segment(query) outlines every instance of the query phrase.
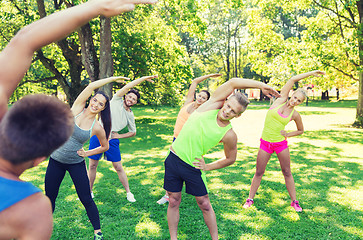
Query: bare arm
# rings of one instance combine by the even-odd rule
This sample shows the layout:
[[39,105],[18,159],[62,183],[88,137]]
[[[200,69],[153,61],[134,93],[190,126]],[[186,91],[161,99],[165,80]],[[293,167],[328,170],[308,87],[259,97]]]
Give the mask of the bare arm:
[[111,138],[114,139],[118,139],[125,138],[134,137],[136,134],[136,132],[129,132],[121,134],[120,134],[116,132],[112,132],[111,134]]
[[79,95],[76,99],[71,109],[74,115],[75,115],[82,111],[85,106],[86,102],[95,90],[107,84],[115,81],[122,82],[124,83],[124,79],[128,79],[130,78],[120,77],[111,77],[99,80],[90,83]]
[[89,150],[85,151],[82,147],[81,149],[77,151],[78,155],[82,157],[88,157],[93,155],[102,153],[108,150],[109,148],[109,143],[107,137],[106,139],[106,134],[103,128],[99,123],[100,122],[96,122],[92,131],[92,135],[96,135],[100,143],[100,146],[96,148]]
[[304,128],[301,116],[300,115],[297,111],[295,111],[292,117],[292,120],[294,120],[296,125],[297,129],[296,131],[288,132],[284,131],[286,130],[281,130],[280,134],[285,137],[292,137],[300,135],[304,133]]
[[6,111],[7,107],[7,102],[13,92],[30,66],[34,52],[42,47],[65,37],[78,28],[97,16],[102,15],[109,17],[117,15],[123,12],[133,10],[135,4],[146,3],[154,3],[156,0],[93,0],[53,14],[34,22],[20,30],[12,39],[0,54],[0,119]]
[[39,192],[32,195],[17,203],[11,207],[1,212],[0,217],[0,224],[1,222],[0,230],[1,234],[0,239],[9,239],[32,240],[49,240],[52,234],[53,226],[52,209],[51,204],[49,200],[46,196]]
[[207,79],[213,77],[218,77],[223,75],[221,74],[208,74],[210,75],[205,75],[194,79],[191,84],[189,88],[188,93],[186,97],[186,99],[184,103],[184,106],[192,102],[194,99],[195,92],[198,84]]
[[119,97],[121,97],[125,95],[128,91],[137,85],[143,82],[144,81],[148,81],[152,83],[153,83],[153,80],[151,79],[157,78],[157,75],[153,75],[151,76],[145,76],[135,80],[127,84],[119,90],[117,91],[115,95]]
[[237,136],[235,132],[231,129],[226,134],[221,141],[224,145],[224,148],[225,158],[223,158],[208,164],[205,164],[204,159],[204,158],[200,159],[196,158],[197,162],[193,162],[194,166],[198,169],[200,169],[204,171],[209,171],[218,169],[226,167],[233,164],[235,162],[237,154]]
[[210,99],[211,102],[217,102],[224,101],[227,97],[231,95],[235,89],[257,88],[261,89],[263,93],[267,96],[272,97],[272,96],[279,97],[279,93],[270,86],[264,83],[257,81],[249,79],[235,78],[231,79],[220,86],[217,89],[212,95]]
[[325,75],[325,72],[317,70],[316,70],[314,71],[313,71],[301,74],[294,76],[288,80],[281,90],[281,97],[283,101],[286,101],[289,95],[290,90],[292,89],[295,83],[301,80],[310,76],[318,76]]

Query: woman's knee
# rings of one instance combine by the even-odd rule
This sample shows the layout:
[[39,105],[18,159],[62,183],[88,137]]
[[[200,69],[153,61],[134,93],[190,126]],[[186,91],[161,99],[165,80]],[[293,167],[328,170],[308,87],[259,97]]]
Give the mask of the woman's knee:
[[285,177],[292,177],[291,169],[289,168],[283,168],[281,169],[284,176]]

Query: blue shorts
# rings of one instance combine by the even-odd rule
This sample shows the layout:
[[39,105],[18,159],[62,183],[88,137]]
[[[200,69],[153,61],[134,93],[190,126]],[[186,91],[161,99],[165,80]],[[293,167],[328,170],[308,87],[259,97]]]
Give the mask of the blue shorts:
[[[109,140],[109,148],[106,152],[89,156],[90,159],[96,160],[100,160],[103,154],[104,154],[105,158],[105,160],[113,162],[117,162],[121,161],[121,155],[119,145],[119,139],[113,139]],[[99,147],[100,145],[98,138],[95,135],[91,137],[89,145],[89,150]]]
[[205,181],[205,176],[204,179],[200,170],[193,167],[182,160],[175,154],[171,150],[164,163],[165,168],[164,183],[164,190],[171,192],[181,192],[184,181],[186,186],[186,193],[190,194],[194,196],[203,196],[209,193]]

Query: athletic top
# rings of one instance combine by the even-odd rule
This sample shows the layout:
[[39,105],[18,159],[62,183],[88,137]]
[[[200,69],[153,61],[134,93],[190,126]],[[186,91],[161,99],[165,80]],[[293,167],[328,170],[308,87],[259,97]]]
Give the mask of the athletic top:
[[[88,130],[81,129],[77,124],[75,124],[74,131],[72,135],[64,145],[63,145],[52,153],[51,156],[53,159],[59,162],[67,164],[74,164],[82,162],[84,158],[78,155],[77,151],[82,148],[84,144],[88,141],[91,136],[92,130],[95,123],[96,119],[95,119],[90,129]],[[76,116],[75,115],[75,119],[81,114],[84,112],[82,111],[81,113]]]
[[263,132],[262,133],[262,139],[269,142],[280,142],[286,139],[285,138],[285,137],[280,134],[280,131],[284,129],[286,125],[290,122],[293,114],[295,110],[292,111],[289,116],[285,116],[280,113],[280,108],[287,102],[285,102],[280,105],[276,107],[272,108],[269,109],[266,115]]
[[114,132],[118,132],[125,128],[127,126],[129,131],[132,132],[136,133],[136,127],[135,122],[134,115],[132,111],[127,111],[124,107],[123,103],[124,101],[123,97],[119,97],[115,94],[112,98],[110,102],[111,117],[112,125],[111,131]]
[[187,110],[190,105],[194,103],[195,102],[192,102],[182,107],[179,112],[177,117],[174,129],[174,133],[173,137],[176,138],[178,135],[183,126],[189,117],[190,115]]
[[219,109],[202,112],[194,111],[187,120],[175,141],[173,142],[172,147],[177,156],[185,162],[194,167],[193,162],[196,162],[195,158],[200,158],[209,150],[220,142],[228,130],[232,128],[231,123],[224,127],[220,127],[217,122],[217,116]]
[[0,212],[11,206],[35,193],[40,192],[42,191],[29,182],[18,181],[0,177]]

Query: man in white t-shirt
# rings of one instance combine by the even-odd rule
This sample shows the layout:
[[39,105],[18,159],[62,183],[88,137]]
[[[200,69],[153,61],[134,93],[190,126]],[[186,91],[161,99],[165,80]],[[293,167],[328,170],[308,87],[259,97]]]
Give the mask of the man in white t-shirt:
[[[146,76],[135,80],[129,83],[119,90],[112,98],[110,102],[112,127],[109,142],[109,149],[104,153],[105,159],[112,162],[113,166],[117,173],[120,181],[125,189],[127,194],[127,199],[130,203],[136,201],[133,194],[131,193],[127,177],[121,163],[121,155],[119,145],[119,139],[132,137],[136,135],[136,128],[134,115],[130,107],[137,103],[140,96],[139,92],[132,88],[145,80],[153,83],[152,79],[158,77],[154,75],[155,76]],[[92,188],[96,177],[98,162],[101,158],[103,154],[98,154],[89,157],[89,169],[88,173],[92,195],[93,196]],[[89,149],[94,149],[100,145],[96,136],[93,136],[90,140]],[[124,129],[127,125],[128,131],[127,133],[119,134],[118,132]]]

